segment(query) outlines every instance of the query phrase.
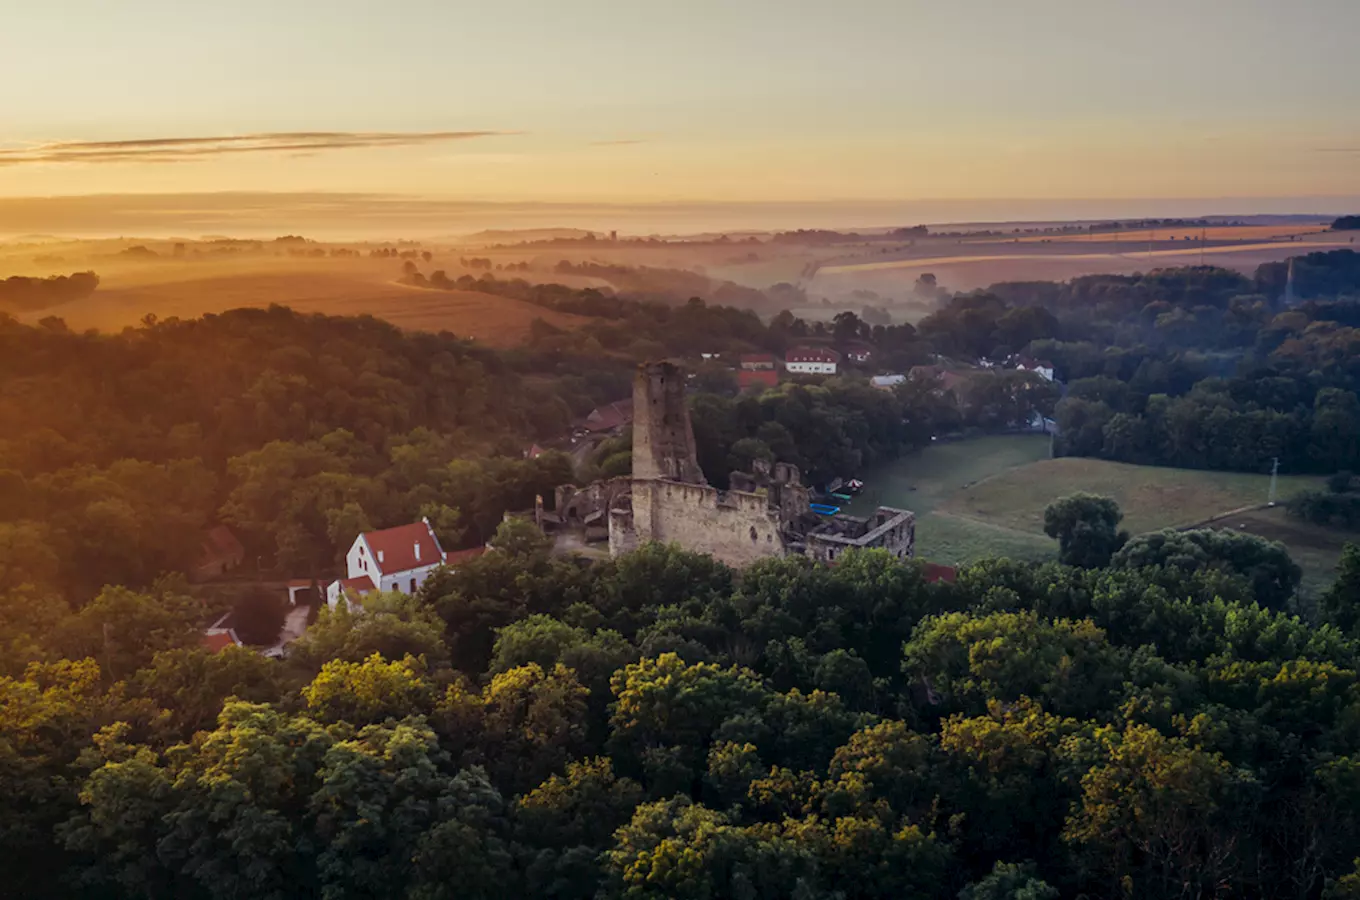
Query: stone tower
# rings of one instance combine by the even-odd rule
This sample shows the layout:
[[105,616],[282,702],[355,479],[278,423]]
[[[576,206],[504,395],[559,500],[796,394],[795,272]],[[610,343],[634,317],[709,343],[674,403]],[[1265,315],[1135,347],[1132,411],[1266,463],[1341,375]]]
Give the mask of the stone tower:
[[659,479],[694,484],[708,484],[697,463],[695,442],[686,400],[686,382],[684,370],[672,363],[661,362],[640,365],[634,381],[632,473],[634,479]]

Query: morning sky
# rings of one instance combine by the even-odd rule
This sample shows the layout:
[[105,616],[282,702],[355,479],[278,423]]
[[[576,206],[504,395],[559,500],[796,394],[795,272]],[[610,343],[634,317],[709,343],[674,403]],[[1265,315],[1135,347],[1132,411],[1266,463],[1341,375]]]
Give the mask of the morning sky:
[[636,202],[950,198],[1335,196],[1360,194],[1360,83],[1353,46],[1360,27],[1358,0],[836,0],[690,0],[686,2],[382,0],[184,2],[180,0],[0,0],[0,196],[203,191],[366,191],[465,199]]

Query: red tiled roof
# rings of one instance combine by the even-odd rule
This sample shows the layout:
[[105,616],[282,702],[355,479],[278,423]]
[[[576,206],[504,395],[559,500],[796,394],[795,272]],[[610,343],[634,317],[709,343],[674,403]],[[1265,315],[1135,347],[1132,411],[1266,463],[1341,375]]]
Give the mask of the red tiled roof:
[[232,630],[228,630],[203,635],[200,641],[202,647],[213,653],[218,653],[230,646],[240,646],[241,643]]
[[951,566],[929,562],[925,562],[923,576],[928,583],[934,583],[942,581],[953,584],[957,578],[957,569]]
[[451,566],[472,560],[481,556],[486,552],[487,548],[483,546],[468,549],[450,552],[445,555],[445,564]]
[[754,353],[750,354],[742,354],[739,362],[743,365],[751,365],[772,366],[775,361],[774,355],[769,353]]
[[307,588],[311,587],[313,583],[312,579],[290,579],[287,583],[287,587],[292,588]]
[[785,358],[787,362],[835,363],[839,361],[840,356],[836,351],[822,347],[797,347],[788,350]]
[[779,381],[778,371],[772,369],[763,369],[759,370],[741,370],[737,372],[737,378],[740,389],[744,389],[759,385],[770,387],[776,386]]
[[355,578],[339,580],[341,593],[352,591],[359,594],[375,591],[377,587],[368,574]]
[[[381,574],[390,574],[431,565],[442,561],[444,555],[429,524],[423,521],[379,531],[365,533],[362,537],[372,555],[372,561]],[[415,549],[418,544],[420,549],[418,556]]]

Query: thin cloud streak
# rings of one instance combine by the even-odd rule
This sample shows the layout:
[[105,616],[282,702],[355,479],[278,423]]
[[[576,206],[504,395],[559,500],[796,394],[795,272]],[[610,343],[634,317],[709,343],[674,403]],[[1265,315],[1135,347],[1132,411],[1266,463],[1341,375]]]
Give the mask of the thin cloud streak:
[[83,163],[123,163],[136,162],[157,163],[193,161],[210,157],[256,153],[291,153],[376,148],[405,147],[490,137],[517,135],[521,132],[483,131],[440,131],[436,132],[286,132],[223,136],[133,139],[112,141],[69,141],[53,142],[25,149],[0,150],[0,166]]
[[591,146],[626,146],[642,144],[647,142],[641,139],[623,139],[621,140],[609,140],[595,141],[591,142]]

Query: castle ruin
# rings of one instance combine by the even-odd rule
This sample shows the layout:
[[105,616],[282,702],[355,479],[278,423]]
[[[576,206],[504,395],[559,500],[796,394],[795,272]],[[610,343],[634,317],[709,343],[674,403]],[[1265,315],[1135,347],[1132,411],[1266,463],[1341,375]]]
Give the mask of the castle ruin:
[[870,517],[816,515],[810,508],[810,494],[796,465],[757,461],[752,472],[731,474],[729,491],[709,486],[697,462],[695,441],[685,397],[685,372],[677,365],[666,362],[641,365],[634,381],[632,475],[597,482],[580,489],[568,484],[557,488],[555,513],[537,512],[540,526],[583,529],[587,539],[608,540],[610,555],[617,556],[650,541],[674,543],[690,551],[706,553],[732,567],[742,567],[765,557],[799,554],[832,564],[846,549],[879,547],[902,559],[914,554],[915,516],[910,511],[881,507]]

